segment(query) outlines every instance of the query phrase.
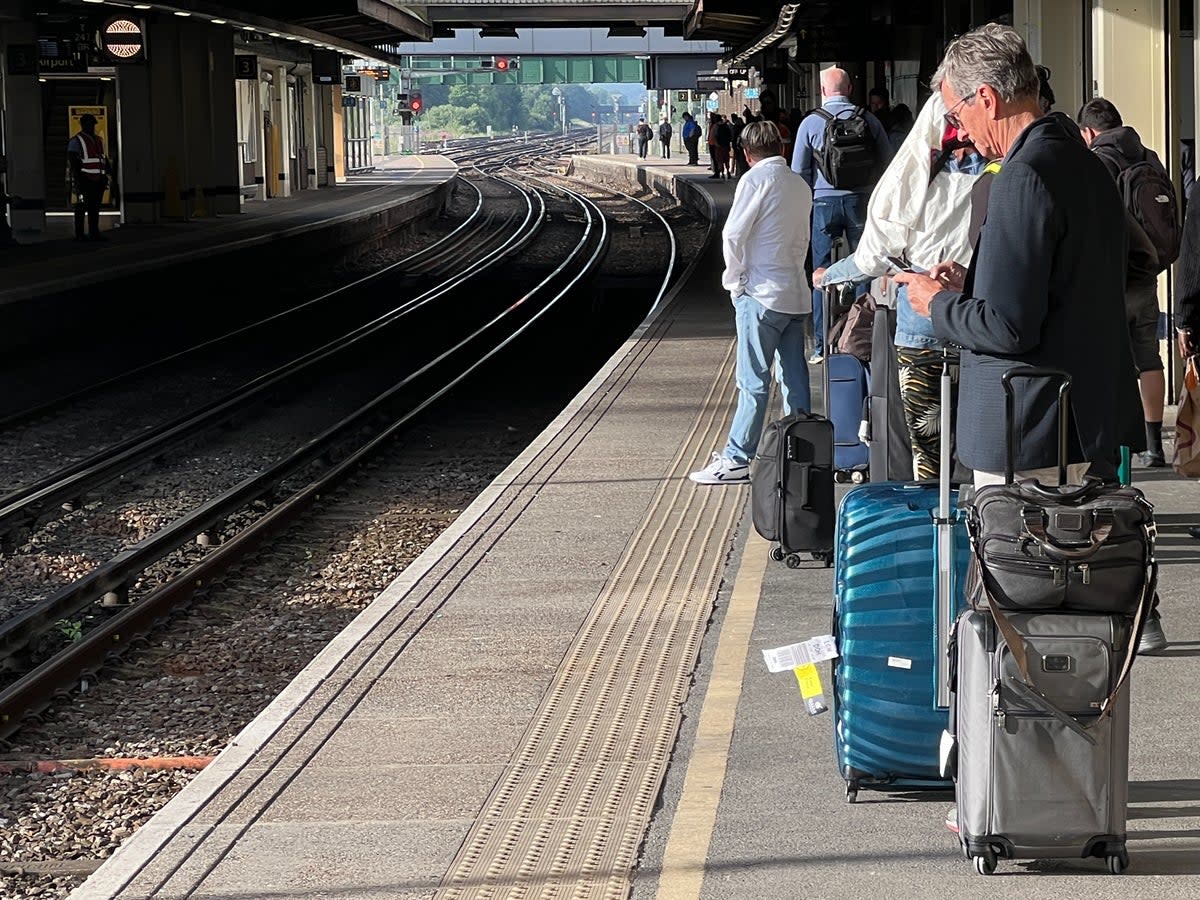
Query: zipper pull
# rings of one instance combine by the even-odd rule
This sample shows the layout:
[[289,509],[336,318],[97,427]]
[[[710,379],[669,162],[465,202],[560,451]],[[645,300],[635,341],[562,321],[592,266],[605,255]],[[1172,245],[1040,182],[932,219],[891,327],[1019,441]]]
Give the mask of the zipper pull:
[[998,727],[1004,728],[1006,713],[1000,702],[1001,691],[999,682],[997,682],[991,692],[992,697],[993,715],[996,721]]
[[1090,565],[1087,563],[1081,563],[1076,566],[1076,570],[1082,575],[1082,581],[1083,585],[1090,585]]

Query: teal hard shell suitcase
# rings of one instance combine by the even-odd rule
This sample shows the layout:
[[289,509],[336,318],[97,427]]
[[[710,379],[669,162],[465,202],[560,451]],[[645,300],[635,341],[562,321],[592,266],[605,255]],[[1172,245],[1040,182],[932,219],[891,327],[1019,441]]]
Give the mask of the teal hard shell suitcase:
[[947,723],[948,697],[939,704],[937,695],[941,634],[947,635],[962,604],[962,592],[969,552],[966,528],[958,519],[956,503],[951,503],[953,549],[952,606],[939,631],[935,518],[938,512],[938,484],[884,483],[857,486],[846,494],[839,511],[835,541],[835,598],[834,631],[840,654],[834,661],[835,750],[839,769],[846,782],[847,799],[854,803],[860,788],[950,789],[951,781],[940,772],[939,741]]

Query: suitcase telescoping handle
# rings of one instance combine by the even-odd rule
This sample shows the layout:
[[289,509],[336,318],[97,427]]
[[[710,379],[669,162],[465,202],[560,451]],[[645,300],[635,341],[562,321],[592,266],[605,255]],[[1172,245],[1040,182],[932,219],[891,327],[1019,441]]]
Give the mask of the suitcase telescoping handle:
[[1056,380],[1059,384],[1057,409],[1058,445],[1058,485],[1067,484],[1068,431],[1069,423],[1068,408],[1071,377],[1069,373],[1058,369],[1039,367],[1018,367],[1004,372],[1001,379],[1005,395],[1005,484],[1012,484],[1015,476],[1016,438],[1014,426],[1015,418],[1015,389],[1012,381],[1019,379],[1039,379]]
[[953,463],[951,450],[952,418],[952,381],[950,369],[951,362],[948,348],[943,348],[940,384],[940,433],[939,502],[935,528],[938,566],[935,595],[937,652],[936,691],[936,702],[939,707],[950,707],[950,668],[949,640],[954,614],[954,596],[953,521],[950,514],[950,500]]

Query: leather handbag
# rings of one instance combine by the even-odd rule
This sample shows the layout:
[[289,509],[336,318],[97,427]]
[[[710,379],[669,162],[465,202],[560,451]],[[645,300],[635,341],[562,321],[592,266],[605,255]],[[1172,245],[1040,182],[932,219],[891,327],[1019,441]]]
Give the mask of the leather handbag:
[[[975,609],[997,608],[1010,612],[1054,611],[1135,615],[1154,594],[1157,570],[1153,552],[1156,533],[1152,506],[1137,487],[1105,484],[1091,477],[1081,485],[1066,485],[1067,401],[1071,378],[1065,373],[1045,369],[1024,368],[1011,370],[1003,375],[1007,436],[1005,484],[984,486],[976,492],[966,518],[974,553],[966,584],[967,597]],[[1014,437],[1012,433],[1013,378],[1059,377],[1059,486],[1049,487],[1032,480],[1013,482]]]

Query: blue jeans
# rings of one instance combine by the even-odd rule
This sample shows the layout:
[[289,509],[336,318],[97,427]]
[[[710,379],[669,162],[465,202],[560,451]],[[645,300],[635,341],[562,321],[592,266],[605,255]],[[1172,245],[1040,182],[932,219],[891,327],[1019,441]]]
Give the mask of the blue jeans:
[[761,435],[768,403],[771,364],[774,360],[776,378],[779,382],[785,415],[810,409],[811,403],[808,369],[804,354],[804,314],[786,314],[770,310],[748,295],[742,295],[734,300],[737,336],[736,355],[736,380],[739,396],[724,455],[735,462],[746,463],[754,458]]
[[[837,196],[815,198],[813,204],[813,214],[811,245],[814,269],[829,266],[832,261],[833,242],[844,235],[849,244],[850,253],[854,251],[863,233],[868,195],[854,193]],[[812,317],[817,348],[824,355],[823,291],[814,288]]]

